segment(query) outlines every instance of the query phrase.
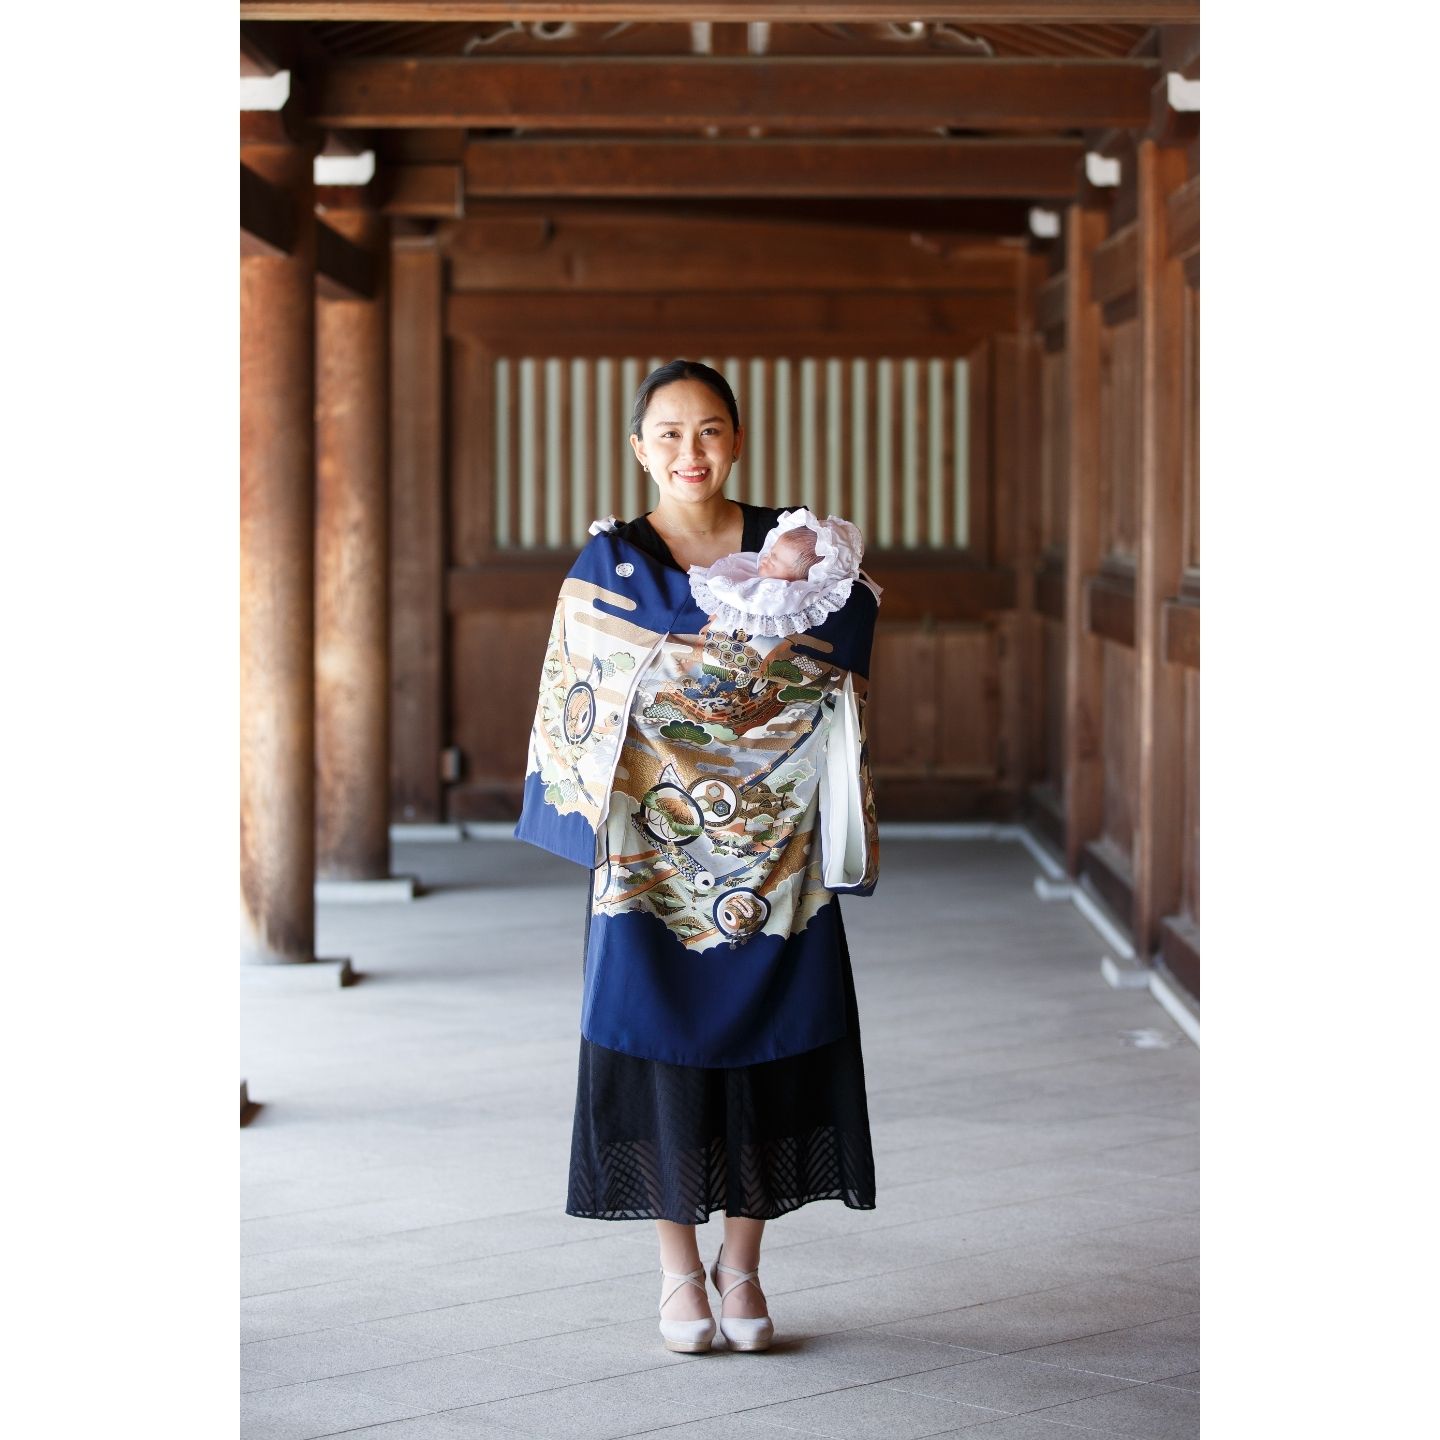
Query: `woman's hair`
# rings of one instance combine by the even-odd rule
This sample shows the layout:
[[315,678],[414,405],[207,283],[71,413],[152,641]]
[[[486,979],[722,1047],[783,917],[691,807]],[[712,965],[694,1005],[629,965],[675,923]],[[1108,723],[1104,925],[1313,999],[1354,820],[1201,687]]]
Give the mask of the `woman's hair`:
[[708,387],[724,402],[736,431],[740,428],[738,407],[730,385],[719,372],[701,362],[681,359],[675,359],[659,367],[646,376],[637,389],[630,424],[630,433],[638,437],[642,434],[643,421],[653,394],[661,388],[676,381],[690,379],[698,381]]

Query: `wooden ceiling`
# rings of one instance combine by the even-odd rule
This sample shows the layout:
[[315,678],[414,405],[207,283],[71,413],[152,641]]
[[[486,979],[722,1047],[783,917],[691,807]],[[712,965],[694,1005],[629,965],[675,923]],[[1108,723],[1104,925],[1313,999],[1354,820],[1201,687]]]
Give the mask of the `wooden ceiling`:
[[772,213],[906,228],[929,216],[931,230],[1025,236],[1029,204],[1055,204],[1076,189],[1087,149],[1150,123],[1168,68],[1198,67],[1198,5],[1183,0],[1011,0],[929,7],[914,0],[870,0],[864,4],[709,4],[714,22],[682,20],[697,8],[656,0],[603,3],[443,0],[241,0],[242,70],[291,69],[298,112],[342,148],[373,147],[379,163],[375,193],[393,214],[451,220],[480,206],[576,203],[731,215]]
[[[737,22],[706,25],[709,35],[695,35],[692,23],[634,21],[512,20],[414,23],[372,22],[312,22],[310,36],[316,51],[338,59],[382,56],[581,55],[669,55],[693,53],[696,43],[709,43],[712,53],[746,53],[751,36],[733,32],[750,27]],[[967,55],[979,57],[1124,58],[1144,39],[1148,26],[1115,24],[1041,24],[1007,25],[901,20],[888,22],[804,22],[766,23],[765,52],[772,55],[847,56],[874,55]]]

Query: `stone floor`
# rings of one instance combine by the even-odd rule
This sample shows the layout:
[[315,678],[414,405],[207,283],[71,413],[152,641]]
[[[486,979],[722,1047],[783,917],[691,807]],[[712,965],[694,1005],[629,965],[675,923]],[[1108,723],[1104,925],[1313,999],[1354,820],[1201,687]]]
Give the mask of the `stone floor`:
[[[974,1431],[986,1440],[1081,1440],[1098,1435],[1185,1440],[1198,1435],[1198,1052],[1148,992],[1110,990],[1100,976],[1101,941],[1074,908],[1034,898],[1032,858],[1015,843],[888,841],[876,896],[842,901],[855,962],[880,1190],[872,1213],[815,1203],[770,1225],[762,1267],[779,1340],[768,1355],[667,1353],[656,1334],[657,1258],[649,1223],[582,1221],[562,1214],[575,1067],[584,876],[572,866],[510,841],[474,841],[397,845],[396,871],[420,875],[428,892],[413,904],[327,906],[320,913],[320,954],[350,956],[363,979],[350,989],[242,985],[244,1075],[258,1109],[243,1132],[242,1395],[244,1440],[295,1440],[341,1434],[384,1440],[535,1436],[585,1440],[648,1434],[670,1440],[772,1440],[811,1435],[891,1440]],[[718,1220],[700,1236],[706,1262],[718,1248]]]

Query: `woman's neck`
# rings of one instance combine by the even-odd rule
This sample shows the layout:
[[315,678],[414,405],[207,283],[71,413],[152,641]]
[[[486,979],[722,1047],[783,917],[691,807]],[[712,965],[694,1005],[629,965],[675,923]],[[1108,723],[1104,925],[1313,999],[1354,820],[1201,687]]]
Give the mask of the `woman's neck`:
[[665,506],[663,500],[647,515],[651,525],[665,543],[676,563],[684,570],[693,565],[710,565],[721,556],[738,550],[743,542],[744,526],[743,512],[737,503],[719,496],[704,505]]
[[696,540],[706,540],[733,528],[738,510],[737,504],[720,493],[702,504],[668,502],[662,498],[648,515],[652,525],[666,533]]

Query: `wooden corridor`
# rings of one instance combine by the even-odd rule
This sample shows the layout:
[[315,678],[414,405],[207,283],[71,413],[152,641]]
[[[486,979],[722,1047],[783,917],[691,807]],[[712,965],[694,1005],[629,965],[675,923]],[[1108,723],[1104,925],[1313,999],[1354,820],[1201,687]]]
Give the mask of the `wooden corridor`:
[[630,394],[648,367],[678,355],[709,359],[731,378],[749,436],[735,495],[849,514],[867,533],[867,568],[885,589],[875,660],[872,742],[883,819],[1024,821],[1150,964],[1199,997],[1199,10],[1177,0],[1042,5],[714,4],[700,23],[680,4],[385,4],[354,0],[241,0],[242,74],[257,95],[241,116],[243,882],[250,961],[315,960],[314,880],[380,882],[390,877],[389,824],[501,820],[516,813],[533,685],[556,586],[594,515],[640,513],[646,501],[623,440]]

